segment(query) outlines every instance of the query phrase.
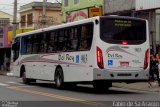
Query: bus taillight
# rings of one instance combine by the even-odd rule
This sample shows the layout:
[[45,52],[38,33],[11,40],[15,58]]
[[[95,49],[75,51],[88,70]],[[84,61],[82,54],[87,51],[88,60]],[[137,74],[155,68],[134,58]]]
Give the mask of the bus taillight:
[[148,68],[149,58],[149,49],[147,49],[145,54],[144,65],[144,69],[147,69]]
[[128,45],[128,42],[126,41],[122,41],[122,45]]
[[97,49],[97,64],[99,68],[103,69],[104,67],[103,60],[103,56],[102,51],[98,46]]

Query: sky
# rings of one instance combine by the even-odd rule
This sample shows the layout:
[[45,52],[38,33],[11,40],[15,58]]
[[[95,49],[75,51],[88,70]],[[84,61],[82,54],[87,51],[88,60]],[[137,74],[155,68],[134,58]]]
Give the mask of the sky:
[[[14,6],[13,8],[14,4],[13,6],[14,2],[14,0],[0,0],[0,11],[2,11],[10,14],[13,15],[13,10]],[[18,5],[17,3],[18,9],[19,11],[20,6],[24,5],[31,2],[36,1],[42,2],[44,0],[17,0]],[[56,0],[46,0],[49,2],[56,2]],[[60,0],[58,0],[58,1],[59,1]],[[18,12],[18,11],[17,10],[17,12]]]

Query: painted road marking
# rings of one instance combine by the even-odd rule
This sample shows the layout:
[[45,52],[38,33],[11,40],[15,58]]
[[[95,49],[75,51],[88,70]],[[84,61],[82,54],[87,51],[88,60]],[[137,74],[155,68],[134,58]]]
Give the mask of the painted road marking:
[[96,102],[83,100],[81,99],[71,97],[63,96],[51,93],[53,94],[50,93],[48,93],[37,91],[31,90],[18,87],[14,86],[16,87],[7,87],[7,88],[22,92],[33,94],[47,97],[60,99],[65,101],[69,101],[73,102],[80,103],[88,105],[96,106],[101,107],[105,107],[107,106],[103,103]]
[[10,86],[8,84],[0,83],[0,86]]
[[22,86],[11,86],[6,88],[11,88],[11,89],[16,87],[17,88],[32,88],[36,86],[29,86],[26,85]]
[[6,83],[17,85],[26,85],[21,83],[11,81],[7,81]]

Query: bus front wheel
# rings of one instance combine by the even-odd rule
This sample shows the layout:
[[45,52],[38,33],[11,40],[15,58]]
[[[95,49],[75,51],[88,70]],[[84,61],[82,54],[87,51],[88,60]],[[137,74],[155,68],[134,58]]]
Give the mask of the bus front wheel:
[[63,71],[59,66],[56,71],[55,80],[55,82],[56,88],[60,89],[64,88],[64,78]]
[[26,76],[26,72],[24,68],[22,70],[22,82],[25,84],[29,84],[30,82],[30,81]]

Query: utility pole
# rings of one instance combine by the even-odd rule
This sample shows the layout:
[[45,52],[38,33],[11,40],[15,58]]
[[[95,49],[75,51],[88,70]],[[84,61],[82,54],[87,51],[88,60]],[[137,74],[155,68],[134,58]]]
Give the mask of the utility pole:
[[14,39],[16,35],[17,23],[17,0],[14,0],[14,4],[13,17],[13,24],[12,22],[13,26],[13,30],[12,39]]
[[46,4],[47,0],[43,0],[43,7],[42,14],[42,18],[41,22],[43,26],[45,25],[46,21],[46,14],[45,16],[46,12]]
[[154,53],[156,53],[156,29],[155,31],[156,27],[156,25],[155,21],[156,23],[155,18],[156,20],[155,14],[155,10],[153,10],[149,12],[149,18],[150,30],[150,34],[152,46]]
[[103,14],[102,12],[103,15],[101,16],[105,16],[105,8],[107,1],[105,0],[103,0],[103,5],[102,6],[103,10],[102,8]]

